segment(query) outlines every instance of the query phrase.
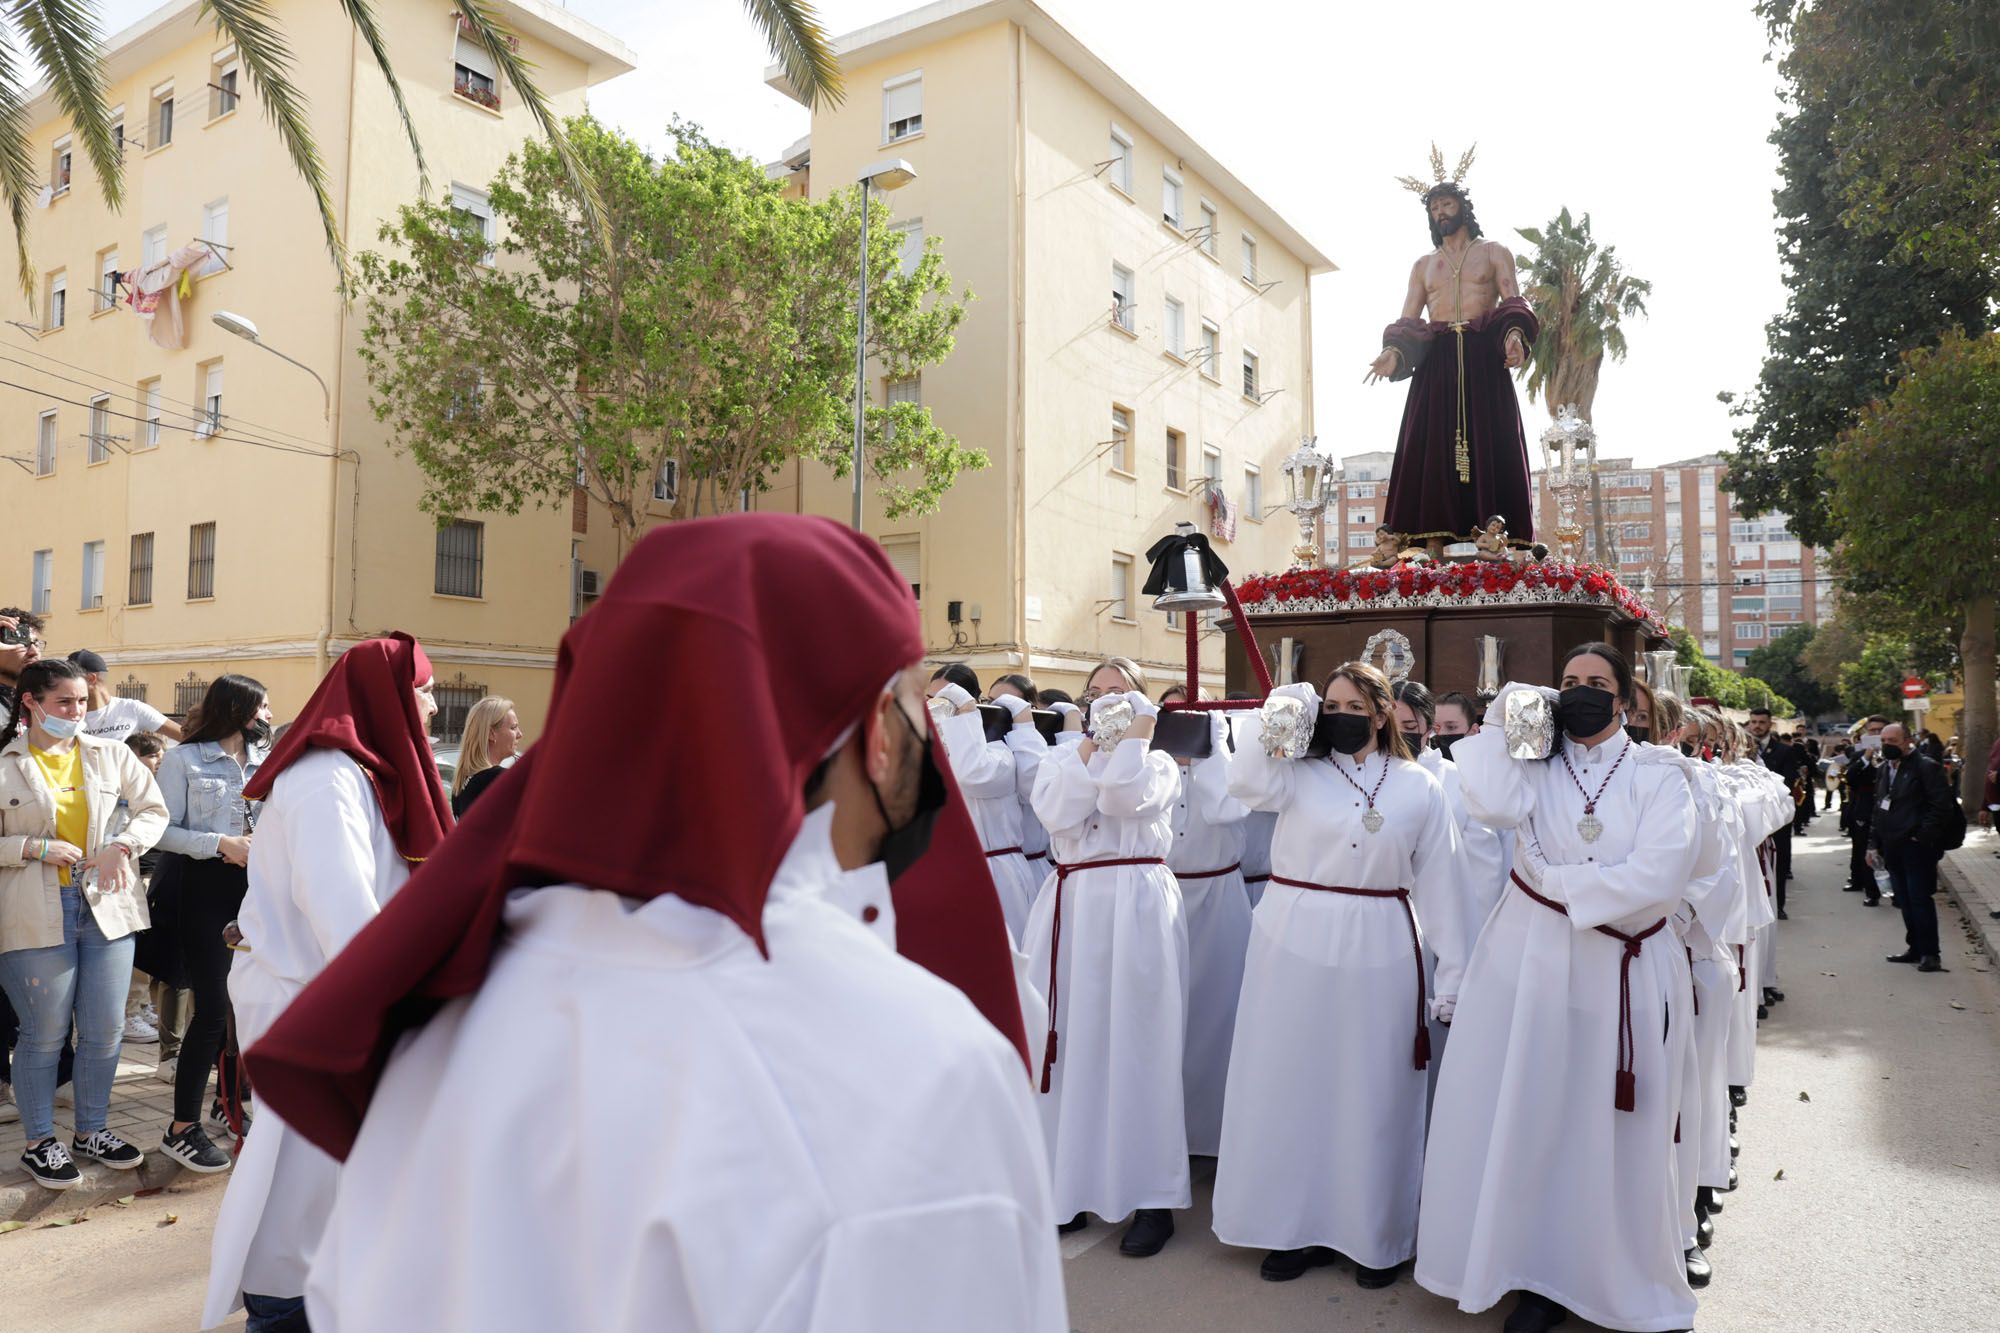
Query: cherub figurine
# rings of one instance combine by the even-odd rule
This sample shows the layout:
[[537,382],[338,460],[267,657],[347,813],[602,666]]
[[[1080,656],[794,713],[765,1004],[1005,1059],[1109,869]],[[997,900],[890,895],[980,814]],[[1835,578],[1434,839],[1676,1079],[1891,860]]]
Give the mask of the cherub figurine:
[[1486,520],[1481,531],[1474,536],[1478,560],[1493,562],[1508,562],[1511,556],[1511,549],[1506,530],[1504,515],[1493,515]]
[[1367,563],[1378,568],[1388,568],[1397,563],[1401,555],[1403,544],[1402,535],[1387,526],[1383,526],[1376,529],[1377,545]]

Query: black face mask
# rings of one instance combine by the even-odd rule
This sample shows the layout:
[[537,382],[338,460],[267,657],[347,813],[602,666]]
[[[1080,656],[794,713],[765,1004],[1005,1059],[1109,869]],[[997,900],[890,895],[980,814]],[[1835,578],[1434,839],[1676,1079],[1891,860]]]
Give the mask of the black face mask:
[[937,819],[947,800],[945,784],[935,761],[931,743],[917,730],[900,703],[892,701],[892,710],[898,715],[921,750],[921,767],[916,807],[909,820],[899,828],[892,825],[878,789],[872,781],[868,784],[884,823],[891,826],[880,843],[878,857],[884,864],[889,879],[894,882],[928,851]]
[[1904,756],[1904,751],[1901,746],[1891,743],[1884,743],[1881,747],[1881,754],[1884,760],[1892,763],[1900,761]]
[[1459,740],[1465,738],[1459,735],[1438,733],[1429,738],[1429,744],[1445,758],[1450,760],[1452,746]]
[[243,733],[246,742],[253,747],[262,748],[270,746],[273,727],[270,723],[261,719],[253,721]]
[[1695,753],[1695,748],[1691,742],[1684,741],[1678,744],[1680,752],[1686,757],[1693,757]]
[[1374,722],[1368,717],[1356,714],[1323,712],[1316,724],[1309,752],[1319,754],[1333,752],[1348,755],[1357,753],[1366,747],[1374,733]]
[[1409,750],[1414,754],[1420,754],[1426,745],[1426,739],[1422,732],[1405,730],[1400,732]]
[[1650,743],[1651,731],[1650,726],[1628,725],[1625,729],[1629,737],[1634,741],[1640,743]]
[[1557,711],[1557,720],[1560,726],[1571,738],[1579,740],[1600,734],[1610,727],[1616,715],[1616,698],[1609,691],[1586,685],[1576,685],[1561,691]]

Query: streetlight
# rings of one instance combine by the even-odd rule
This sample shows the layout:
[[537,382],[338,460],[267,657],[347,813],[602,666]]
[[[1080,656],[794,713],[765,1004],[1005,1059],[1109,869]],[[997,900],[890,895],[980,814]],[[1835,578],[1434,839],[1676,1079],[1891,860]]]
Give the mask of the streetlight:
[[230,333],[254,344],[311,374],[323,391],[323,420],[330,421],[330,391],[323,377],[309,365],[278,350],[263,342],[255,323],[244,316],[227,311],[218,311],[212,317],[213,322],[219,327]]
[[866,369],[866,311],[868,272],[868,227],[869,203],[873,186],[888,192],[900,188],[915,178],[917,173],[911,164],[901,159],[886,159],[866,168],[858,178],[862,194],[857,334],[857,377],[854,406],[852,527],[859,532],[862,527],[862,480]]

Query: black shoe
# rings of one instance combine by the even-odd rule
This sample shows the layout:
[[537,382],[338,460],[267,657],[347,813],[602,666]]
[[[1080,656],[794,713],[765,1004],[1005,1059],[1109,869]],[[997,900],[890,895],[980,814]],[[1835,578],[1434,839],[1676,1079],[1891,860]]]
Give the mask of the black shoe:
[[1089,1218],[1087,1212],[1080,1212],[1066,1222],[1059,1223],[1057,1229],[1059,1235],[1068,1234],[1082,1229],[1088,1225]]
[[1729,1096],[1732,1107],[1741,1107],[1747,1104],[1747,1087],[1740,1085],[1729,1085]]
[[1862,887],[1851,883],[1842,887],[1844,892],[1862,892]]
[[1790,920],[1787,911],[1783,908],[1779,908],[1776,913],[1776,920]]
[[1323,1246],[1310,1246],[1288,1250],[1274,1250],[1267,1254],[1260,1267],[1260,1275],[1265,1281],[1280,1282],[1295,1280],[1311,1268],[1333,1265],[1339,1257],[1334,1250]]
[[1739,1174],[1737,1168],[1732,1164],[1729,1174],[1725,1192],[1733,1192],[1738,1188],[1739,1182]]
[[26,1149],[20,1159],[29,1175],[45,1188],[58,1191],[71,1189],[81,1182],[81,1173],[67,1149],[53,1135]]
[[1717,1214],[1724,1210],[1724,1205],[1718,1193],[1711,1189],[1711,1199],[1707,1207],[1707,1212],[1712,1215]]
[[1872,908],[1878,906],[1880,902],[1880,897],[1879,893],[1864,893],[1863,906]]
[[1941,959],[1936,955],[1926,955],[1917,966],[1918,971],[1924,973],[1932,973],[1946,972],[1950,970],[1942,966]]
[[1733,1132],[1729,1137],[1729,1149],[1732,1162],[1740,1155],[1740,1143],[1736,1135]]
[[1365,1289],[1381,1289],[1395,1284],[1400,1271],[1400,1265],[1383,1268],[1370,1268],[1356,1264],[1356,1281],[1358,1286]]
[[1711,1281],[1713,1273],[1712,1267],[1699,1246],[1686,1250],[1684,1257],[1689,1287],[1698,1289],[1706,1287]]
[[1885,961],[1901,964],[1918,964],[1923,960],[1923,956],[1914,950],[1907,950],[1902,954],[1886,956]]
[[1780,1004],[1785,998],[1784,993],[1773,987],[1764,987],[1762,992],[1764,1004]]
[[115,1170],[131,1170],[139,1167],[145,1158],[141,1151],[107,1129],[100,1129],[91,1136],[74,1136],[70,1151],[75,1157],[92,1159]]
[[1120,1253],[1132,1257],[1149,1257],[1157,1254],[1174,1234],[1175,1228],[1171,1209],[1139,1209],[1120,1242]]
[[1706,1250],[1712,1245],[1714,1237],[1714,1224],[1708,1216],[1703,1215],[1698,1223],[1696,1235],[1697,1247],[1701,1250]]
[[1503,1326],[1503,1333],[1543,1333],[1566,1322],[1569,1313],[1566,1308],[1535,1293],[1523,1291],[1515,1308],[1508,1316]]
[[1768,1005],[1761,1003],[1757,1006],[1756,1017],[1760,1022],[1768,1017]]
[[170,1132],[163,1137],[160,1151],[188,1170],[200,1174],[214,1174],[228,1169],[232,1163],[230,1156],[214,1145],[199,1123],[194,1123],[178,1133]]

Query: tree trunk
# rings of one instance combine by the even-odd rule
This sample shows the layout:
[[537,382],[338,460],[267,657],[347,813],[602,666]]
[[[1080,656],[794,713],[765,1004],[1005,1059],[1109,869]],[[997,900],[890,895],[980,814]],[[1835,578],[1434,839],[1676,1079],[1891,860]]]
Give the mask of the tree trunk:
[[1995,600],[1990,593],[1973,597],[1967,605],[1960,650],[1965,702],[1959,725],[1960,751],[1962,758],[1961,799],[1969,818],[1975,818],[1983,805],[1983,792],[1988,756],[1996,737],[1996,655]]

